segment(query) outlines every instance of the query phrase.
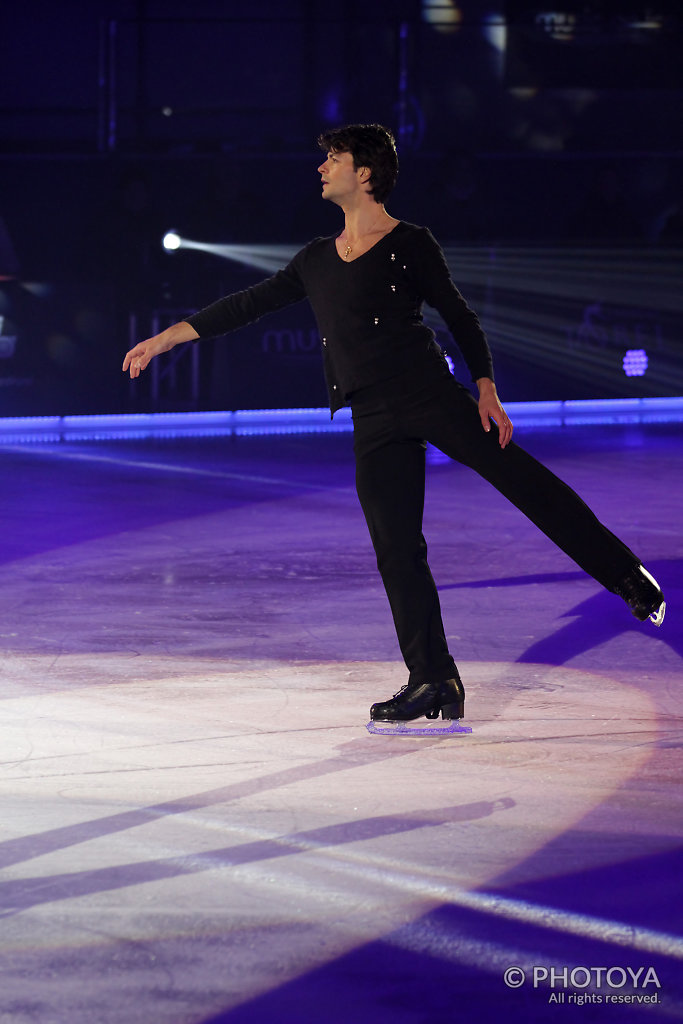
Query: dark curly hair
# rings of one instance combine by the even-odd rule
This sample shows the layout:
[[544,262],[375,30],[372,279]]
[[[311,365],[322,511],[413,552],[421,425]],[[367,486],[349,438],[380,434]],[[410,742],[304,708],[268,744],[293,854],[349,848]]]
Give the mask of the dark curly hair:
[[349,152],[352,156],[355,170],[361,167],[368,167],[372,173],[369,180],[371,194],[376,203],[385,202],[396,182],[398,174],[398,160],[394,136],[390,130],[380,124],[355,124],[324,131],[318,137],[318,146],[325,152]]

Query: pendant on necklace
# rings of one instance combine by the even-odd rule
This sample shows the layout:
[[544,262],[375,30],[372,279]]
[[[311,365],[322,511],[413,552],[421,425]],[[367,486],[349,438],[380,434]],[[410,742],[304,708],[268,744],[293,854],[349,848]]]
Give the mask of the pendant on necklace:
[[344,259],[347,260],[352,251],[352,246],[348,245],[347,244],[344,254]]

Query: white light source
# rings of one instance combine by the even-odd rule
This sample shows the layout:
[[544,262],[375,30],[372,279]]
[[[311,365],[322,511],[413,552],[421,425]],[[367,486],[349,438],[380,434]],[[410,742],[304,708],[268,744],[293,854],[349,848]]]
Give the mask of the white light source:
[[164,236],[162,242],[163,248],[169,251],[177,250],[181,245],[181,237],[174,231],[168,231]]
[[484,17],[483,24],[483,33],[488,42],[500,53],[505,53],[507,44],[507,25],[503,17],[497,14],[489,14]]
[[462,13],[454,0],[423,0],[422,7],[422,16],[425,21],[439,32],[448,33],[456,31],[460,26],[462,19]]

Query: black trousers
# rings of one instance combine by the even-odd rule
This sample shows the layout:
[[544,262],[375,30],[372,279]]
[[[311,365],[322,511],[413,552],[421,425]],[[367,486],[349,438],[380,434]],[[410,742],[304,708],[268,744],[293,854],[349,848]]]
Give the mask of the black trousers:
[[424,366],[353,393],[350,397],[353,418],[357,492],[367,522],[411,683],[436,682],[453,677],[454,663],[447,646],[437,591],[427,560],[427,547],[422,531],[425,485],[425,451],[427,442],[484,477],[589,574],[611,591],[640,559],[603,525],[573,490],[514,442],[501,450],[495,423],[487,434],[482,427],[478,407],[471,393],[451,375],[443,358],[435,353]]

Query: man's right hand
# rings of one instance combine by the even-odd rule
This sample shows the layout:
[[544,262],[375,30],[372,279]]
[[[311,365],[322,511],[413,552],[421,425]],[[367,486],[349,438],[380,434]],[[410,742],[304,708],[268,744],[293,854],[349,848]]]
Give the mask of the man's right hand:
[[170,350],[177,345],[198,338],[199,334],[187,323],[182,321],[175,324],[158,334],[139,343],[126,353],[122,368],[123,372],[129,371],[131,379],[137,378],[155,356]]

